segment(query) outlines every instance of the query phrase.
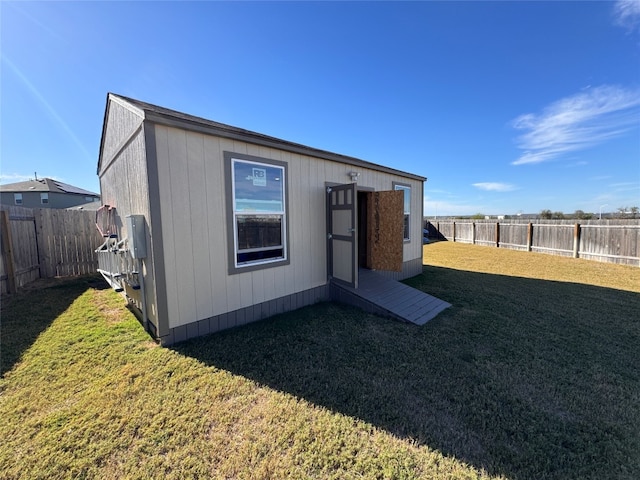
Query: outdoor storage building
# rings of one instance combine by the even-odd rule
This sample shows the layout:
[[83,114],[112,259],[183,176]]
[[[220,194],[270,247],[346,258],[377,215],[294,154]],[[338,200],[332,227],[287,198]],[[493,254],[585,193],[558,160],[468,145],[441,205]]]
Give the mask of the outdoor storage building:
[[422,273],[422,210],[424,177],[188,115],[115,94],[108,94],[98,164],[102,204],[95,221],[106,239],[99,253],[100,272],[115,289],[122,292],[141,314],[146,329],[164,345],[240,325],[331,298],[334,284],[357,288],[360,269],[376,270],[396,280]]

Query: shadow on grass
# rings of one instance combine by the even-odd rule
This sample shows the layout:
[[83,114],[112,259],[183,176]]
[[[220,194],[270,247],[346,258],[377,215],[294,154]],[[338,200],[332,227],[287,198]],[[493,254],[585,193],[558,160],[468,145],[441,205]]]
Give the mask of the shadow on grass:
[[640,341],[640,294],[591,286],[476,273],[426,266],[423,274],[407,282],[454,305],[422,328],[381,318],[351,308],[326,302],[252,325],[175,345],[176,351],[339,413],[356,417],[403,438],[407,438],[494,474],[502,474],[509,478],[640,478],[640,402],[640,362],[637,349]]
[[89,288],[103,288],[107,287],[106,283],[96,276],[84,276],[70,279],[54,279],[40,280],[27,285],[17,293],[3,296],[1,300],[0,321],[1,334],[0,363],[0,375],[3,376],[15,366],[25,351],[29,349],[41,333],[45,331],[59,315],[63,312],[81,295]]

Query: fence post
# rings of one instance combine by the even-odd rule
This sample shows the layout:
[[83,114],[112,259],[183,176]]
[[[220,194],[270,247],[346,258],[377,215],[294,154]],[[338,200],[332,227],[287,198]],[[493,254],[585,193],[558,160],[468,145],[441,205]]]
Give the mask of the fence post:
[[579,254],[579,246],[580,240],[581,228],[579,223],[576,223],[574,227],[574,237],[573,254],[573,258],[578,258]]
[[532,250],[533,230],[533,225],[530,221],[527,226],[527,251],[531,252]]
[[496,222],[495,238],[496,240],[496,248],[499,248],[500,244],[500,223],[498,222]]
[[33,213],[36,237],[36,250],[38,259],[40,278],[48,278],[47,270],[46,251],[46,245],[42,219],[42,208],[38,209],[33,209]]
[[2,255],[7,276],[7,293],[15,293],[17,290],[16,283],[15,268],[9,219],[8,213],[3,210],[0,213],[0,228],[2,232],[1,236],[2,240]]
[[474,222],[472,222],[471,243],[474,245],[475,245],[476,231],[476,223]]
[[455,242],[456,238],[456,223],[454,220],[452,225],[453,235],[453,242]]

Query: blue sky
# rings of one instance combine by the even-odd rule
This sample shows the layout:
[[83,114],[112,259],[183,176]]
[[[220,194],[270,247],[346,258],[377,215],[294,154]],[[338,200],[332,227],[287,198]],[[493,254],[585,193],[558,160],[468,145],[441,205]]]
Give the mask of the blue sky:
[[613,2],[231,2],[0,2],[1,27],[0,146],[0,182],[6,183],[47,176],[96,192],[99,188],[96,167],[107,91],[113,92],[224,123],[426,176],[424,215],[498,214],[537,213],[544,209],[555,211],[614,211],[623,206],[640,206],[640,0]]

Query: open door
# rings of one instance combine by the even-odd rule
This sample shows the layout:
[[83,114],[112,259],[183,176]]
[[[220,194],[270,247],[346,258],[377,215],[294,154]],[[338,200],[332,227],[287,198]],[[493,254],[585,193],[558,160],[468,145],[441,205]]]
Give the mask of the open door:
[[403,255],[404,207],[404,195],[402,191],[380,191],[367,193],[367,267],[374,270],[380,270],[402,272]]
[[328,273],[330,280],[356,288],[358,284],[357,249],[357,231],[356,224],[357,200],[356,183],[326,187],[327,197],[327,241]]

